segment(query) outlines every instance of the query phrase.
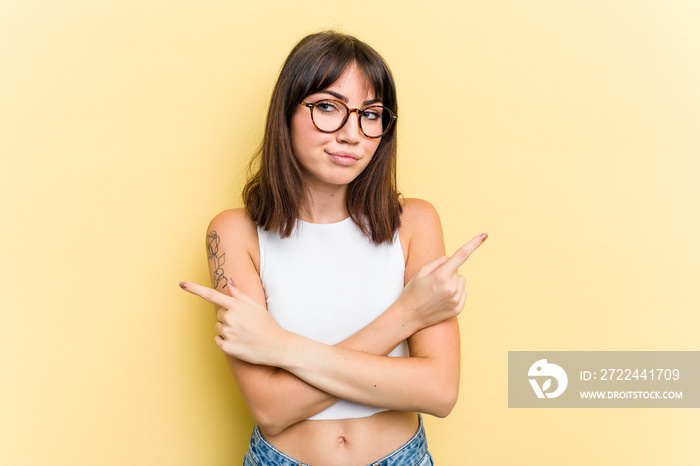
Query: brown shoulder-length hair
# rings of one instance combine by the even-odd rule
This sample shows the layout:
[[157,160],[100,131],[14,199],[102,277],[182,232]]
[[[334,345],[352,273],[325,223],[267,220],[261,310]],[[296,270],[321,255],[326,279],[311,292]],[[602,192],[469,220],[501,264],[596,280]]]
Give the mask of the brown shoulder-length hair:
[[[307,194],[302,169],[293,152],[291,137],[291,119],[298,106],[307,96],[328,88],[352,65],[356,65],[375,94],[384,106],[398,113],[394,79],[384,59],[370,46],[354,37],[333,31],[327,31],[306,36],[291,51],[283,66],[273,92],[267,116],[265,132],[261,147],[249,167],[249,177],[242,194],[247,213],[264,230],[276,232],[283,237],[290,237]],[[346,201],[347,210],[356,225],[376,244],[392,241],[400,223],[401,206],[396,184],[396,155],[397,149],[396,124],[383,136],[371,161],[361,174],[349,184]]]

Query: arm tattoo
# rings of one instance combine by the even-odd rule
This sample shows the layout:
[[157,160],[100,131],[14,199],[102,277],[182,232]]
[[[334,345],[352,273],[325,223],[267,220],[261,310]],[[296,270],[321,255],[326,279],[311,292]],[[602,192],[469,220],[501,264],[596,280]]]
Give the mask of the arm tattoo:
[[219,288],[220,283],[223,282],[220,288],[225,289],[228,280],[224,273],[223,266],[225,263],[225,252],[219,256],[219,247],[220,239],[216,231],[211,231],[207,237],[206,243],[208,259],[211,263],[210,269],[213,270],[213,277],[212,281],[214,285],[214,288]]

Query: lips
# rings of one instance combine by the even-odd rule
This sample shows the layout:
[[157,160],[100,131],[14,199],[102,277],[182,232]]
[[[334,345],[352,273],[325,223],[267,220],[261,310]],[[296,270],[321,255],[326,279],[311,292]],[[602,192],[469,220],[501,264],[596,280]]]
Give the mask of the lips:
[[338,164],[347,166],[355,163],[360,159],[356,154],[349,152],[341,151],[337,151],[339,152],[327,153],[332,160]]

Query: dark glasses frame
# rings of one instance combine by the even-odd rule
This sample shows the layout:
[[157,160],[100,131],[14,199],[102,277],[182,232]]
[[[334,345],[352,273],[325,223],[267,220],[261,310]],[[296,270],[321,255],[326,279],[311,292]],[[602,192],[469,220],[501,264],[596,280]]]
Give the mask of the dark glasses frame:
[[[358,125],[361,132],[366,138],[378,138],[382,137],[389,132],[398,117],[398,115],[388,108],[381,105],[371,105],[362,109],[356,108],[350,109],[346,104],[341,101],[333,99],[323,99],[313,103],[303,101],[299,104],[309,108],[312,122],[318,131],[329,134],[339,131],[347,122],[351,113],[356,113],[358,117]],[[331,102],[339,104],[346,108],[347,112],[343,120],[337,129],[330,131],[320,129],[314,120],[313,112],[314,106],[325,102]],[[386,128],[384,130],[380,135],[374,136],[366,135],[362,127],[361,113],[372,108],[380,108],[389,113],[389,121]]]

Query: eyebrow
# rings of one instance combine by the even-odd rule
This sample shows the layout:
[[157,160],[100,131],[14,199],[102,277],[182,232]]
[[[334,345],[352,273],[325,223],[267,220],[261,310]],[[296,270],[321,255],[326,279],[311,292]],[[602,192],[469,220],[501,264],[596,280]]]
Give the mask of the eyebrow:
[[[321,90],[317,92],[320,93],[325,93],[330,95],[347,104],[349,102],[348,101],[347,97],[337,92],[325,89],[326,90]],[[376,103],[380,103],[382,101],[379,99],[374,99],[363,102],[363,106],[368,106]]]

